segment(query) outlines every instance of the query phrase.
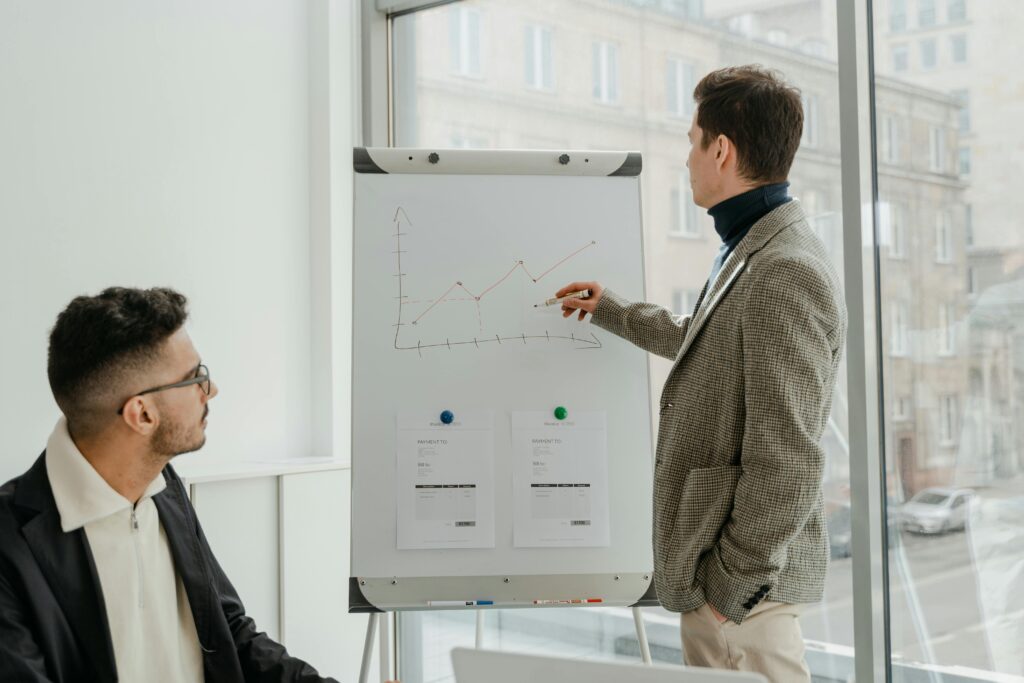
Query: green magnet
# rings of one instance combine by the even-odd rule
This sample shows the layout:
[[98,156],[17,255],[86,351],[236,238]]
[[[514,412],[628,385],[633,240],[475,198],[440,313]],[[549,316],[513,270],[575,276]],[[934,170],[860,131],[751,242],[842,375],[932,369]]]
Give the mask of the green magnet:
[[563,420],[567,417],[568,413],[567,408],[560,406],[554,410],[554,416],[559,420]]

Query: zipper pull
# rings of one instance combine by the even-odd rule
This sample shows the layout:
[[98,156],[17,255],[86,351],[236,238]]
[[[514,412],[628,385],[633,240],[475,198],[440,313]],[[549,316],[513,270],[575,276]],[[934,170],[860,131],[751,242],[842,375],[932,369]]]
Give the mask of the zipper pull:
[[139,527],[135,509],[133,507],[130,518],[131,518],[131,526],[134,531],[138,531]]

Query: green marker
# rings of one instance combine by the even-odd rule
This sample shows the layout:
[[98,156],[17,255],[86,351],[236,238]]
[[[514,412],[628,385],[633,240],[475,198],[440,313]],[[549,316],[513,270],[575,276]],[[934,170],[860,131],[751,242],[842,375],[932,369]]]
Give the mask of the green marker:
[[568,413],[566,407],[558,406],[554,411],[554,416],[559,420],[564,420],[567,416]]

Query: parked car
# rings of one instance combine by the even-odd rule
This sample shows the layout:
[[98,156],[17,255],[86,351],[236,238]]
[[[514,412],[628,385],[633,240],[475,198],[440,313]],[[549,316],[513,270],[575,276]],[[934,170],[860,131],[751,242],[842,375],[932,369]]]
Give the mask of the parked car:
[[900,508],[900,525],[904,530],[924,534],[934,534],[964,529],[966,525],[968,504],[975,494],[972,489],[928,488],[919,492]]

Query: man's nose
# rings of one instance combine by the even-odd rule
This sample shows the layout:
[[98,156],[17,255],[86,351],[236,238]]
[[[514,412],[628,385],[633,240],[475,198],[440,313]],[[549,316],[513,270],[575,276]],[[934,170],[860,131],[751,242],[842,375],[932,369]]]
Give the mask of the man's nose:
[[210,383],[210,391],[207,396],[207,400],[213,399],[219,392],[218,386],[215,381],[211,380]]

